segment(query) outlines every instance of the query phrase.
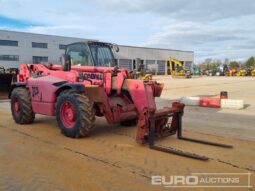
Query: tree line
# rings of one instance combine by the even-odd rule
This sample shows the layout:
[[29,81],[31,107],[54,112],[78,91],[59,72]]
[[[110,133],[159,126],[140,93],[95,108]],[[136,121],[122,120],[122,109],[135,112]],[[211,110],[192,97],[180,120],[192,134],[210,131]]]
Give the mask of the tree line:
[[201,64],[195,66],[203,70],[213,70],[219,68],[221,66],[227,65],[230,68],[255,68],[255,57],[253,56],[250,57],[250,58],[243,62],[241,61],[234,61],[236,60],[228,61],[230,60],[226,58],[224,62],[218,59],[213,59],[209,58],[204,60]]

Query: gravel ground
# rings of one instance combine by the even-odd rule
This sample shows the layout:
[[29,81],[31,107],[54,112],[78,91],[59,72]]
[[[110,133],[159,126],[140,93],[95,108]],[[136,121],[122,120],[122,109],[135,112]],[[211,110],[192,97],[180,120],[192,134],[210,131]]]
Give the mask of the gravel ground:
[[[175,136],[169,137],[159,140],[158,144],[208,156],[210,160],[205,162],[150,150],[145,146],[136,145],[135,140],[136,127],[123,127],[116,125],[108,125],[103,118],[97,118],[96,127],[89,137],[82,139],[73,139],[67,138],[60,133],[54,117],[37,115],[34,125],[18,125],[13,122],[10,111],[8,101],[0,101],[0,190],[110,190],[123,191],[144,190],[170,190],[161,186],[151,186],[151,175],[190,175],[190,173],[199,172],[206,173],[210,172],[233,173],[255,173],[255,97],[255,78],[245,77],[240,78],[236,77],[207,77],[187,79],[172,79],[168,77],[155,77],[157,81],[165,83],[165,89],[162,94],[162,98],[156,100],[159,108],[167,105],[183,96],[190,96],[205,95],[213,97],[219,96],[220,91],[228,91],[230,99],[244,99],[246,106],[244,110],[224,110],[212,108],[205,108],[186,106],[183,124],[186,136],[225,143],[234,145],[234,149],[227,149],[193,143],[177,140]],[[193,188],[193,190],[215,190],[215,188]],[[251,185],[255,186],[254,174],[251,178]],[[238,188],[238,190],[249,190],[246,188]],[[233,190],[233,188],[226,188],[223,190]],[[172,190],[182,190],[179,188],[173,188]],[[244,176],[241,180],[246,181]]]

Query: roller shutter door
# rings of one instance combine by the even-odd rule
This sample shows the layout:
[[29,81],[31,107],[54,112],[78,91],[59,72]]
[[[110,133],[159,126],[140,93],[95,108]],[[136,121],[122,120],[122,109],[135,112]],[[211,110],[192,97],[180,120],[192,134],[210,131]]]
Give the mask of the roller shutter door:
[[158,60],[157,62],[158,70],[157,74],[160,75],[165,75],[165,73],[166,61],[162,61]]
[[124,68],[129,70],[132,71],[132,60],[128,59],[119,59],[119,68]]
[[155,62],[155,60],[146,60],[146,70],[150,71],[154,76],[157,72],[157,68]]

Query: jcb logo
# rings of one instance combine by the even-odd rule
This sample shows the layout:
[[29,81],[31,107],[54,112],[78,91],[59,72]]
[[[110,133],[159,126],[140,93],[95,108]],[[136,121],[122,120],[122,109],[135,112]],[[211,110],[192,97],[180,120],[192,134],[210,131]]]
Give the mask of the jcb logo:
[[83,78],[88,79],[94,79],[103,80],[103,74],[99,73],[84,73],[82,74]]
[[37,87],[32,87],[32,97],[34,97],[38,95],[39,93],[39,88]]

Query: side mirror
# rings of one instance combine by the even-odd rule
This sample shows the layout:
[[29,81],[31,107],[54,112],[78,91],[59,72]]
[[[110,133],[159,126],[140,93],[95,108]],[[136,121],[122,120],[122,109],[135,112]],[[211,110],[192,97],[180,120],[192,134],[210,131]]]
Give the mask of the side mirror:
[[61,57],[61,64],[64,72],[65,71],[70,71],[71,69],[71,59],[70,55],[63,54]]
[[116,52],[119,52],[119,46],[116,46]]
[[116,52],[119,52],[119,46],[115,44],[114,44],[112,46],[111,44],[111,48]]

